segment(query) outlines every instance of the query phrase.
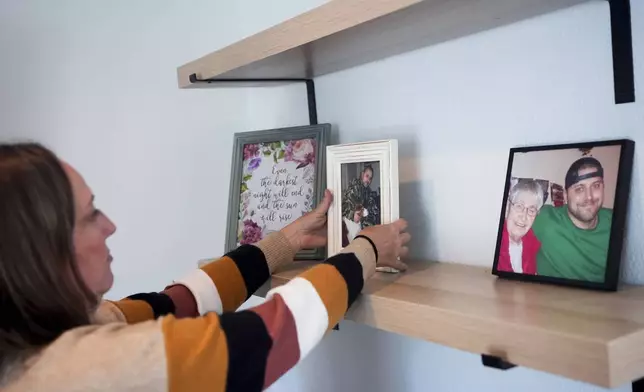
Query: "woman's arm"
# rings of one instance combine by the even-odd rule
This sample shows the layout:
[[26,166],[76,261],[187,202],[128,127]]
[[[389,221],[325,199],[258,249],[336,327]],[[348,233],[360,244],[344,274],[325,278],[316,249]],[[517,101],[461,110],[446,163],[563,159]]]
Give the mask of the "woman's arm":
[[243,245],[220,258],[197,269],[188,275],[178,280],[159,293],[137,293],[119,301],[103,301],[96,314],[95,321],[100,324],[115,321],[124,321],[130,323],[140,322],[171,314],[178,318],[194,317],[211,312],[219,314],[235,310],[265,283],[275,269],[292,261],[297,251],[283,232],[275,232],[253,245]]
[[327,244],[326,215],[333,199],[331,192],[326,189],[323,199],[314,210],[292,222],[278,232],[270,234],[254,245],[244,245],[225,255],[221,258],[198,269],[182,279],[176,281],[160,293],[139,293],[117,302],[103,301],[94,315],[94,323],[104,324],[116,321],[132,323],[155,319],[161,316],[172,315],[178,318],[193,317],[213,312],[218,314],[235,310],[261,286],[265,283],[275,269],[292,261],[298,250],[317,248]]
[[306,271],[286,284],[268,292],[266,303],[240,312],[208,315],[200,318],[178,320],[173,317],[165,318],[161,323],[164,337],[170,390],[185,390],[196,391],[207,390],[258,391],[268,387],[287,371],[305,358],[331,328],[339,322],[361,291],[365,280],[374,273],[376,263],[374,250],[368,241],[360,238],[356,240],[341,253]]
[[241,312],[209,313],[202,317],[178,319],[172,315],[131,325],[116,323],[78,328],[68,331],[30,361],[30,367],[18,378],[7,386],[7,392],[30,390],[73,391],[97,390],[126,392],[133,391],[258,391],[266,388],[299,362],[315,347],[330,328],[338,323],[362,289],[365,279],[375,271],[376,253],[368,240],[358,238],[341,253],[306,271],[286,284],[270,291],[265,303]]
[[[319,342],[327,331],[340,320],[359,294],[366,279],[374,273],[376,261],[400,270],[406,269],[396,256],[405,257],[410,236],[404,232],[407,222],[397,221],[391,224],[367,228],[361,232],[371,240],[357,238],[339,254],[308,270],[284,285],[270,291],[264,304],[240,312],[208,313],[204,316],[178,319],[173,314],[133,324],[113,323],[75,328],[64,333],[52,343],[38,351],[23,365],[11,371],[2,388],[3,392],[40,390],[73,392],[94,390],[126,392],[143,391],[257,391],[266,388],[305,357]],[[299,224],[294,226],[301,235],[296,244],[317,244],[314,232],[301,230],[304,226]]]
[[273,271],[283,265],[292,262],[297,250],[316,248],[327,244],[327,231],[326,227],[327,213],[333,199],[331,192],[326,190],[323,199],[316,209],[292,222],[278,232],[272,233],[254,245],[244,245],[230,252],[221,258],[194,271],[184,278],[180,279],[160,293],[139,293],[117,302],[104,301],[95,313],[94,323],[101,324],[117,321],[133,323],[154,319],[166,315],[173,315],[177,318],[193,317],[213,312],[217,314],[235,310],[261,286],[267,281]]

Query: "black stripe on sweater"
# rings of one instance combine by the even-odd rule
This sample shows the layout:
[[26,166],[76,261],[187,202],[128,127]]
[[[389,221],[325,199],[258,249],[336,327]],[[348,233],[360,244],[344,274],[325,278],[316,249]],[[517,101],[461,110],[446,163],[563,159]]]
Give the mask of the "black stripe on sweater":
[[135,300],[140,300],[146,302],[152,308],[154,315],[155,319],[168,314],[174,314],[176,309],[173,300],[167,295],[163,293],[141,293],[132,295],[127,297],[128,299]]
[[220,318],[221,327],[226,336],[229,356],[226,391],[261,391],[263,388],[268,356],[273,344],[272,340],[262,319],[258,314],[251,311],[242,311],[234,313],[224,313]]
[[351,253],[339,253],[327,260],[326,263],[334,266],[340,273],[343,277],[347,285],[348,291],[348,301],[347,308],[348,310],[362,290],[364,283],[362,266],[355,254]]
[[267,280],[270,276],[270,273],[265,255],[258,247],[250,245],[243,245],[227,254],[235,263],[243,278],[247,289],[247,299],[261,287]]

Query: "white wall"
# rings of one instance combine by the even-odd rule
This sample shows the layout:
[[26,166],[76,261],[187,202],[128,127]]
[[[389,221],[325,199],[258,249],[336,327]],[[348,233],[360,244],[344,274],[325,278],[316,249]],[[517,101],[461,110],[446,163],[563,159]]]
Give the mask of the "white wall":
[[[198,0],[188,3],[149,0],[100,2],[83,0],[0,0],[0,138],[33,137],[45,142],[82,170],[98,195],[98,202],[120,226],[112,242],[117,282],[110,296],[116,298],[141,290],[156,290],[203,258],[223,251],[228,183],[232,134],[236,131],[298,125],[308,122],[303,86],[246,90],[177,90],[175,66],[308,9],[323,0],[267,2],[248,0],[231,2]],[[508,148],[515,145],[629,136],[638,142],[624,274],[627,281],[644,283],[643,244],[636,235],[643,230],[641,181],[644,108],[644,2],[632,1],[639,103],[613,106],[608,9],[604,2],[593,3],[320,78],[316,83],[320,120],[334,124],[336,141],[347,142],[396,137],[401,141],[401,213],[411,221],[415,256],[489,266],[492,259]],[[270,389],[277,391],[412,391],[506,391],[595,391],[599,388],[522,368],[502,372],[481,367],[479,356],[345,322],[318,347],[309,358]]]
[[[640,157],[644,138],[644,2],[632,1],[638,103],[614,106],[608,3],[599,1],[322,77],[316,80],[319,121],[334,123],[335,140],[342,143],[389,138],[399,138],[401,215],[408,219],[415,238],[411,250],[416,257],[489,266],[492,262],[509,148],[513,146],[628,137],[638,142],[623,274],[626,282],[644,283],[644,246],[640,238],[644,228],[641,174],[644,164]],[[482,367],[479,356],[345,322],[339,332],[332,333],[312,355],[274,387],[279,391],[394,391],[545,391],[597,391],[603,389],[523,368],[502,372]],[[249,112],[256,126],[295,124],[307,122],[303,86],[261,89],[250,97]],[[615,390],[630,391],[630,384]]]
[[[231,148],[233,132],[247,130],[245,107],[248,90],[230,89],[181,91],[177,88],[176,67],[210,51],[255,32],[251,24],[244,23],[254,5],[252,1],[229,2],[206,0],[183,2],[164,0],[118,0],[107,2],[80,0],[0,0],[0,139],[30,138],[45,143],[80,170],[96,193],[98,205],[117,223],[118,231],[109,243],[115,258],[113,266],[117,282],[108,297],[119,298],[135,292],[157,290],[197,265],[197,260],[223,253],[227,207]],[[284,18],[305,11],[312,2],[292,1]]]

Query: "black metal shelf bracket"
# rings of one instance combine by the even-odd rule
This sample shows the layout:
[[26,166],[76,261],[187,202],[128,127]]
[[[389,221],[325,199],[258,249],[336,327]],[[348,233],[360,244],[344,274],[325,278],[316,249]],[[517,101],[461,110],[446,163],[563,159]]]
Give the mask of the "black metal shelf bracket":
[[[481,356],[482,362],[484,366],[501,370],[508,370],[517,366],[497,356],[492,355],[482,354]],[[640,379],[632,382],[632,392],[644,392],[644,378]]]
[[615,103],[619,104],[635,102],[634,70],[633,59],[632,32],[631,23],[630,0],[608,0],[610,11],[612,48],[614,83]]
[[640,380],[633,381],[632,384],[632,392],[644,392],[644,379],[638,379]]
[[189,79],[190,83],[194,84],[199,83],[230,83],[249,84],[247,83],[263,84],[293,82],[305,83],[306,87],[308,108],[309,120],[310,125],[314,125],[318,124],[317,109],[315,90],[315,85],[313,79],[301,78],[260,78],[238,79],[215,78],[205,79],[199,79],[196,74],[190,74]]
[[481,356],[482,362],[484,366],[493,368],[501,370],[508,370],[517,366],[499,357],[491,355],[483,354]]

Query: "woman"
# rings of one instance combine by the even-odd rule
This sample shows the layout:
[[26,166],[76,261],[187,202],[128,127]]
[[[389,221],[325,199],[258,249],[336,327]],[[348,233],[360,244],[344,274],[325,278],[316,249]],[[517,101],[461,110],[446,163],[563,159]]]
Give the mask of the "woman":
[[531,228],[536,216],[544,203],[544,191],[538,182],[531,180],[521,180],[511,188],[506,209],[506,218],[503,229],[497,270],[532,275],[537,274],[536,257],[541,245]]
[[53,153],[38,144],[0,145],[0,343],[0,388],[3,392],[26,391],[256,391],[266,388],[307,355],[329,329],[341,319],[375,269],[377,262],[404,268],[396,258],[409,252],[404,245],[409,239],[404,221],[367,229],[339,254],[310,269],[288,283],[269,292],[266,303],[244,311],[233,312],[269,278],[272,271],[289,263],[299,249],[323,246],[326,242],[325,229],[326,214],[332,199],[329,191],[317,209],[254,245],[243,245],[219,259],[174,282],[159,293],[140,293],[119,301],[103,301],[102,296],[112,287],[111,256],[105,240],[115,232],[115,226],[102,212],[94,207],[92,192],[79,174],[69,164],[61,163]]

